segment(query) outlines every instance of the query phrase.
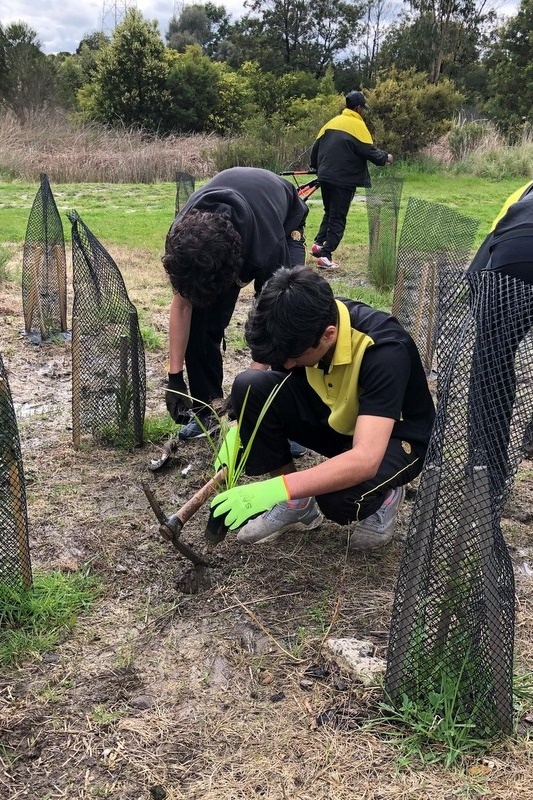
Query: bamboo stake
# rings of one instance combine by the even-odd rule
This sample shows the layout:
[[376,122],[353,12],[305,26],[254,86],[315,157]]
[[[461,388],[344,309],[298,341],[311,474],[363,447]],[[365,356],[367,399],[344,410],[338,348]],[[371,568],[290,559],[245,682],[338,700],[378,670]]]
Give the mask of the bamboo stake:
[[131,374],[132,382],[132,394],[133,418],[135,443],[139,447],[143,445],[143,426],[144,410],[141,401],[141,393],[139,363],[138,334],[139,330],[137,313],[134,309],[129,315],[130,331]]
[[61,332],[67,331],[67,295],[66,272],[66,258],[64,245],[60,244],[54,244],[54,258],[56,265],[57,278],[59,301],[59,309]]
[[73,445],[75,450],[78,450],[80,446],[81,428],[81,379],[80,372],[81,368],[80,341],[80,328],[78,316],[72,316],[72,339],[71,343],[72,365],[72,423]]

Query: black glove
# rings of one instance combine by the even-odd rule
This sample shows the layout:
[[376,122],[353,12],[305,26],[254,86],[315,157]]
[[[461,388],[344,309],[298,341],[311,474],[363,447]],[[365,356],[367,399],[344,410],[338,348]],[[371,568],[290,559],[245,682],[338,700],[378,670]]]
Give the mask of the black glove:
[[187,396],[188,390],[183,377],[183,371],[176,373],[168,373],[168,380],[166,396],[165,398],[167,410],[174,421],[178,424],[187,424],[190,420],[190,411],[192,407],[192,399]]

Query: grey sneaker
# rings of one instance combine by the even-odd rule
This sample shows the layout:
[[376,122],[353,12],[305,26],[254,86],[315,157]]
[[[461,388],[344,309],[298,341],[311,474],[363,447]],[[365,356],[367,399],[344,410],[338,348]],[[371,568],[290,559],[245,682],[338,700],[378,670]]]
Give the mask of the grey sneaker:
[[309,530],[316,528],[322,523],[323,516],[314,498],[309,498],[305,507],[300,509],[290,509],[286,502],[277,505],[268,511],[249,521],[243,526],[237,535],[237,541],[253,544],[262,543],[273,541],[286,531],[293,528],[298,527]]
[[399,507],[405,496],[405,487],[401,486],[392,490],[380,508],[372,515],[358,523],[350,538],[350,548],[362,550],[369,550],[384,546],[391,540],[393,535]]

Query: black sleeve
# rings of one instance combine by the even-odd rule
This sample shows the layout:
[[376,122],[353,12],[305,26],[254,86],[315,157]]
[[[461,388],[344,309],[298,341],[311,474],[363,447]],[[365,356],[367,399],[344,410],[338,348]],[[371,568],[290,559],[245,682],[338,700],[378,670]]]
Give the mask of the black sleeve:
[[366,351],[362,361],[359,379],[360,390],[359,403],[359,415],[368,415],[400,420],[404,403],[405,394],[411,371],[411,361],[407,348],[400,342],[387,342],[370,346]]
[[372,145],[358,141],[357,139],[357,148],[358,154],[378,166],[383,166],[387,163],[388,153]]

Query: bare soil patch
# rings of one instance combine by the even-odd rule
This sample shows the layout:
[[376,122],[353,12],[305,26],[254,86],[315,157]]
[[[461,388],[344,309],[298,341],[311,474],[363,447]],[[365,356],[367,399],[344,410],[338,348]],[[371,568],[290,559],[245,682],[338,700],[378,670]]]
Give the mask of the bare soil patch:
[[[211,474],[211,452],[204,441],[181,445],[173,469],[155,475],[148,467],[161,450],[151,444],[128,454],[89,443],[76,453],[72,447],[70,409],[70,344],[31,345],[21,334],[23,319],[18,285],[2,285],[1,351],[8,370],[24,451],[33,569],[79,570],[88,566],[103,579],[104,594],[93,610],[81,617],[72,635],[51,653],[7,671],[0,678],[0,797],[14,799],[207,800],[357,800],[485,798],[507,800],[529,800],[533,794],[532,747],[526,737],[503,742],[485,759],[448,772],[438,767],[398,767],[397,751],[378,724],[368,730],[361,727],[374,712],[379,691],[354,684],[321,655],[326,634],[371,639],[379,656],[385,655],[395,581],[412,499],[403,506],[398,534],[386,549],[369,555],[347,551],[348,530],[331,523],[306,534],[292,533],[270,546],[252,548],[239,545],[231,535],[212,553],[211,585],[193,596],[178,590],[188,564],[159,536],[157,523],[140,487],[146,480],[168,513],[177,510]],[[533,461],[523,462],[504,524],[517,576],[517,665],[521,672],[532,670],[533,553],[531,541]],[[124,274],[131,298],[158,330],[166,330],[166,307],[146,291],[145,254],[132,255]],[[148,414],[164,413],[165,353],[147,353]],[[245,291],[228,337],[227,379],[248,363],[247,353],[239,346],[250,297]],[[208,512],[204,507],[184,528],[182,540],[205,554],[204,531]]]

